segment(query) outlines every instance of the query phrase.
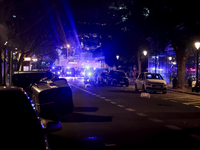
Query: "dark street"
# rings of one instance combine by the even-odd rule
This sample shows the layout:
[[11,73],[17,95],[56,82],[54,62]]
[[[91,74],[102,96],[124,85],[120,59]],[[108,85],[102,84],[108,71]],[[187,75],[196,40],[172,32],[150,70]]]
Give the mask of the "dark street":
[[84,84],[80,81],[70,81],[73,93],[74,107],[74,111],[72,114],[66,115],[60,118],[62,125],[62,130],[49,134],[49,142],[52,149],[68,149],[70,147],[85,149],[101,149],[108,148],[120,149],[134,147],[142,148],[146,147],[159,148],[163,145],[163,148],[177,147],[178,148],[187,146],[192,148],[200,144],[200,109],[194,106],[199,105],[199,96],[192,95],[170,91],[166,94],[156,93],[158,94],[151,94],[151,98],[144,98],[140,97],[141,92],[135,92],[131,86],[127,88],[125,87],[97,86],[89,85],[85,88]]

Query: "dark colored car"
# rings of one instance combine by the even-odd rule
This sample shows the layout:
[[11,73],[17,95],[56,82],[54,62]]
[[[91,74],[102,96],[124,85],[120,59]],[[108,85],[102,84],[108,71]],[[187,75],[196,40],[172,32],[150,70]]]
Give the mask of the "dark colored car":
[[121,86],[126,85],[127,88],[129,85],[129,80],[125,72],[123,71],[117,70],[115,71],[110,71],[110,72],[107,77],[107,84],[112,85],[112,86],[120,84]]
[[101,71],[97,73],[96,82],[99,84],[106,84],[108,73],[106,70],[105,71]]
[[35,109],[35,107],[32,101],[23,89],[18,87],[14,87],[10,88],[0,87],[1,102],[1,106],[5,108],[2,116],[1,119],[2,121],[1,126],[3,130],[1,132],[2,139],[1,140],[1,145],[2,149],[21,149],[26,150],[24,149],[33,150],[46,150],[50,149],[48,145],[48,140],[46,134],[47,132],[54,131],[61,129],[61,124],[59,123],[51,122],[47,123],[47,125],[46,130],[44,127],[39,118]]
[[73,110],[73,104],[71,87],[69,85],[66,79],[60,79],[56,76],[50,72],[42,72],[38,71],[34,72],[29,71],[29,72],[23,71],[25,72],[15,72],[13,75],[13,84],[16,86],[24,88],[27,92],[28,94],[33,100],[40,115],[44,118],[49,117],[56,120],[56,114],[60,113],[61,114],[67,114],[72,112]]
[[24,88],[26,92],[29,92],[30,89],[29,88],[30,84],[36,83],[40,81],[41,79],[46,78],[51,79],[58,78],[58,76],[49,71],[17,71],[19,72],[14,72],[13,76],[12,77],[13,84],[16,86]]

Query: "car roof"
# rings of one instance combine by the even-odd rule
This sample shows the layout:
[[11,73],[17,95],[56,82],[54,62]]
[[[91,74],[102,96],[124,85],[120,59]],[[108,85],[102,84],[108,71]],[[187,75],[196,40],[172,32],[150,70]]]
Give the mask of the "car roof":
[[14,74],[28,74],[41,73],[47,73],[49,71],[15,71]]
[[13,102],[14,104],[16,100],[18,98],[20,98],[22,102],[23,101],[27,100],[27,96],[26,93],[23,88],[14,86],[9,87],[1,86],[0,85],[0,90],[1,100],[4,100],[5,99],[11,103]]
[[161,73],[157,73],[147,72],[142,72],[145,74],[159,74]]

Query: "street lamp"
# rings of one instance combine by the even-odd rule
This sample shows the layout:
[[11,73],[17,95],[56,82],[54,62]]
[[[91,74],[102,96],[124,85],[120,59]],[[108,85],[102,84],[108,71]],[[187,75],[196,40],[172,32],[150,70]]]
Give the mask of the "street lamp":
[[68,60],[68,48],[70,48],[70,46],[71,45],[67,44],[67,53],[66,56]]
[[145,49],[143,52],[144,56],[148,55],[147,54],[147,51]]
[[116,59],[119,60],[119,55],[116,55]]
[[199,64],[198,60],[199,56],[199,52],[198,51],[200,47],[200,42],[196,42],[195,45],[195,46],[197,50],[197,56],[196,60],[197,58],[196,62],[197,60],[196,73],[196,86],[195,87],[197,93],[198,80],[199,82],[198,77],[198,72]]
[[[144,59],[146,63],[146,61],[147,51],[145,50],[144,49],[143,54],[145,57]],[[148,60],[147,62],[147,69],[148,67]],[[146,69],[145,68],[145,70],[146,70]]]

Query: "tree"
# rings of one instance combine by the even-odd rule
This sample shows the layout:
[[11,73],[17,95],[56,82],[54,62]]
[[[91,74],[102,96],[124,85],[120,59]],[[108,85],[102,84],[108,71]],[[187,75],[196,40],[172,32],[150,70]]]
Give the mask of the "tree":
[[[150,10],[150,14],[148,18],[147,17],[148,26],[150,27],[151,31],[155,33],[156,32],[158,33],[159,37],[164,37],[169,41],[170,41],[176,53],[177,63],[178,66],[177,71],[178,83],[177,87],[180,88],[184,88],[185,80],[185,64],[191,50],[194,49],[194,42],[199,39],[200,32],[199,27],[200,27],[199,20],[200,22],[200,18],[198,15],[200,11],[200,7],[199,2],[191,3],[189,3],[185,1],[165,1],[151,0],[153,1],[148,1],[146,7]],[[181,8],[180,6],[181,3]]]

